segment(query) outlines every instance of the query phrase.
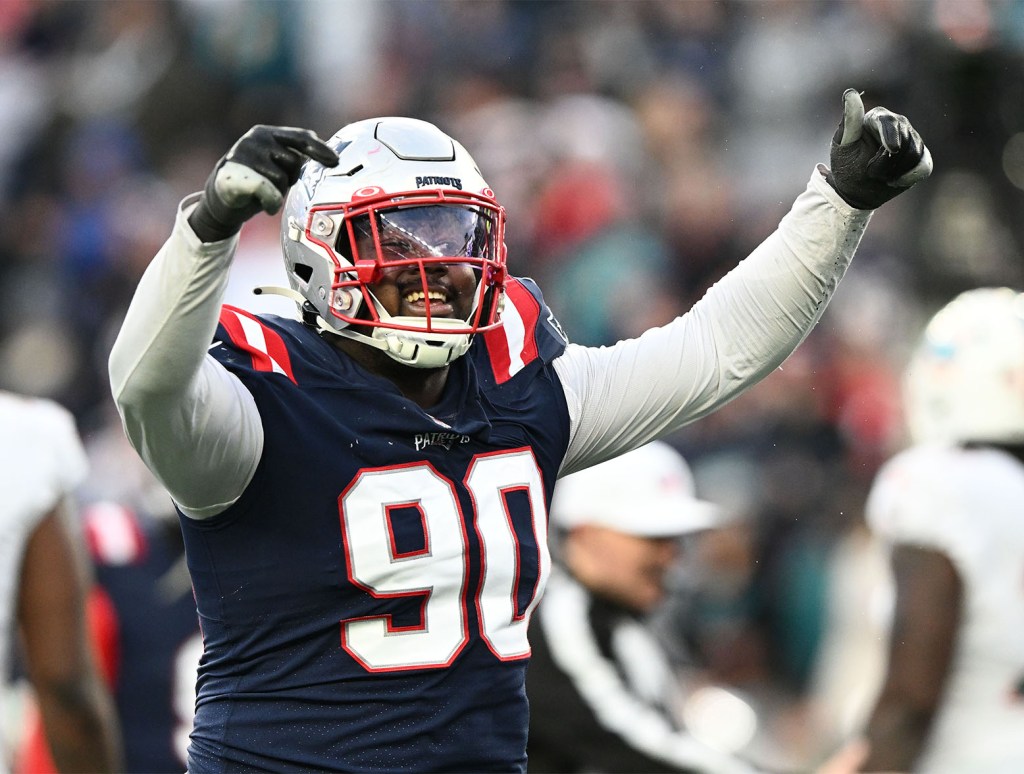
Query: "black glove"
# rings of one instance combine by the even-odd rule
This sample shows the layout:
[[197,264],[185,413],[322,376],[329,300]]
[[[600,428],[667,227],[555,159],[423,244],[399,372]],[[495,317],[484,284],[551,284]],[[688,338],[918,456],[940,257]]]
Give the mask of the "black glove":
[[881,107],[874,108],[866,113],[859,92],[848,88],[843,94],[844,116],[831,142],[831,171],[826,171],[826,179],[845,201],[855,208],[867,210],[876,208],[930,175],[932,170],[931,155],[920,136],[905,117]]
[[224,157],[220,159],[208,179],[198,204],[188,218],[188,222],[198,237],[205,243],[219,241],[238,233],[244,223],[261,210],[273,215],[279,210],[289,189],[297,181],[303,164],[309,157],[328,167],[334,167],[339,163],[337,153],[309,130],[297,128],[256,125],[240,138]]

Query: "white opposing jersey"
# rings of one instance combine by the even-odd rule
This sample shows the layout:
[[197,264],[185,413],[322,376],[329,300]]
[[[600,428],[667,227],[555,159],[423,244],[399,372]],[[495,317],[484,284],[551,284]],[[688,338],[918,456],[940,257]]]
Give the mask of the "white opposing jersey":
[[86,472],[86,458],[71,415],[63,408],[49,401],[22,397],[0,392],[0,525],[0,668],[6,669],[10,655],[9,635],[13,628],[23,556],[28,539],[42,519],[81,482]]
[[918,770],[926,772],[974,772],[997,773],[1024,772],[1024,464],[1008,454],[991,448],[969,449],[923,446],[900,453],[881,470],[867,503],[867,518],[873,530],[888,541],[939,550],[950,558],[959,572],[964,594],[960,629],[944,697]]

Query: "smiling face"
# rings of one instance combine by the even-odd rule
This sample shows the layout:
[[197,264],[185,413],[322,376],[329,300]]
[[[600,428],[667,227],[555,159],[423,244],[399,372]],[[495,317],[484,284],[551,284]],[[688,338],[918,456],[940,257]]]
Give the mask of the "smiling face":
[[[473,310],[475,293],[477,288],[479,272],[466,264],[437,262],[424,265],[423,271],[426,277],[426,292],[419,266],[415,264],[386,264],[379,273],[377,281],[367,286],[387,313],[393,317],[423,317],[442,318],[468,320]],[[365,247],[372,250],[372,242]],[[409,253],[408,257],[417,257]]]
[[[474,311],[474,298],[481,276],[480,259],[492,256],[495,248],[492,224],[488,216],[473,208],[436,205],[393,209],[377,212],[372,223],[369,215],[358,218],[353,225],[355,256],[359,261],[366,261],[377,255],[377,269],[369,288],[386,312],[392,316],[468,320]],[[472,263],[463,263],[458,259],[477,259]]]

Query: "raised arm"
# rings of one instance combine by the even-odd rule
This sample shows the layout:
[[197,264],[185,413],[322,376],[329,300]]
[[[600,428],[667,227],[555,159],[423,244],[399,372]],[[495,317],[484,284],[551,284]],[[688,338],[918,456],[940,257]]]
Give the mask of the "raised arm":
[[650,330],[638,338],[602,348],[569,347],[554,365],[565,389],[572,425],[572,439],[561,473],[568,474],[665,435],[709,413],[751,387],[785,360],[816,324],[851,261],[873,210],[931,173],[931,155],[907,119],[880,107],[865,113],[859,93],[847,89],[842,120],[832,141],[831,170],[819,165],[806,188],[774,233],[710,290],[689,312],[663,327]]
[[255,471],[262,452],[263,432],[256,405],[243,385],[206,353],[215,332],[238,233],[244,222],[260,211],[277,212],[289,187],[296,182],[302,163],[310,156],[327,165],[338,162],[334,151],[305,129],[257,126],[243,136],[213,170],[201,195],[187,199],[178,214],[173,232],[143,276],[113,348],[109,364],[112,391],[127,434],[134,447],[185,513],[197,519],[217,514],[239,497]]

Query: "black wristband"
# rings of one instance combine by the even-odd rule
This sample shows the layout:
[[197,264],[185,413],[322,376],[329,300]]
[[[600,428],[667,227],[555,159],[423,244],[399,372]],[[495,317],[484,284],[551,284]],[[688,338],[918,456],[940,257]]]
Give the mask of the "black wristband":
[[193,230],[203,243],[221,241],[231,237],[240,232],[243,223],[252,215],[244,208],[232,208],[223,203],[214,188],[216,177],[221,167],[219,164],[208,178],[204,191],[197,206],[189,216],[188,221]]
[[188,217],[188,223],[202,242],[209,243],[221,241],[237,234],[241,230],[241,225],[232,226],[222,222],[201,202]]

